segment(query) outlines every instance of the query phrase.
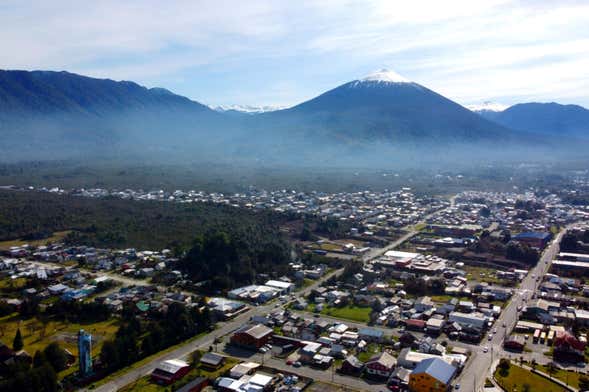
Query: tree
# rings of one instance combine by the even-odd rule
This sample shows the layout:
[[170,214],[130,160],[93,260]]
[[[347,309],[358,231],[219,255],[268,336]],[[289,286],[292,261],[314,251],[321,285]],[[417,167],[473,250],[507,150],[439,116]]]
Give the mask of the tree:
[[199,363],[202,356],[202,352],[199,350],[195,350],[191,355],[191,357],[192,365],[195,366]]
[[113,340],[108,340],[104,342],[101,350],[100,357],[101,362],[105,364],[107,368],[111,369],[115,369],[119,364],[119,359],[118,350],[116,345]]
[[59,372],[63,370],[67,367],[67,355],[65,351],[61,348],[57,342],[53,342],[46,347],[43,352],[45,357],[47,361],[53,368],[55,372]]
[[34,368],[38,368],[44,365],[46,362],[47,361],[43,352],[39,350],[37,350],[33,358],[33,366]]
[[560,250],[564,252],[572,252],[577,251],[578,247],[577,238],[574,234],[570,233],[568,233],[564,235],[563,236],[560,243]]
[[554,362],[550,362],[549,364],[548,362],[547,369],[548,373],[552,379],[552,376],[556,373],[557,369],[557,367],[555,363]]
[[507,377],[509,373],[509,371],[511,364],[509,360],[505,358],[502,358],[500,361],[498,366],[499,370],[499,374],[503,377]]
[[22,350],[24,345],[20,329],[17,329],[17,331],[13,341],[13,349],[14,351],[18,351]]

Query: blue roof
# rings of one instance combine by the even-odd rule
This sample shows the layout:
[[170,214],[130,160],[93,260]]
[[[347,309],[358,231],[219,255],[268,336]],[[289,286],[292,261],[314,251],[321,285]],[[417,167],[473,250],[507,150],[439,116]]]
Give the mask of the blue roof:
[[358,331],[359,335],[362,335],[376,337],[381,337],[385,334],[384,333],[383,331],[370,328],[363,328]]
[[424,373],[428,374],[444,384],[448,384],[454,375],[456,371],[455,367],[442,360],[438,358],[430,358],[421,361],[415,368],[413,371],[413,374]]
[[552,233],[546,232],[524,232],[515,236],[514,239],[537,239],[544,240],[550,238],[551,234]]

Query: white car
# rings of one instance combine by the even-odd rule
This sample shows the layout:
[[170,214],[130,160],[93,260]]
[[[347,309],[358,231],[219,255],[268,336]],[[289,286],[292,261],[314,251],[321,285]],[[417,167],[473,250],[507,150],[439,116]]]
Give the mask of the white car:
[[491,332],[488,336],[488,340],[491,341],[493,337],[493,335]]
[[486,353],[488,352],[488,347],[486,346],[483,347],[483,352]]

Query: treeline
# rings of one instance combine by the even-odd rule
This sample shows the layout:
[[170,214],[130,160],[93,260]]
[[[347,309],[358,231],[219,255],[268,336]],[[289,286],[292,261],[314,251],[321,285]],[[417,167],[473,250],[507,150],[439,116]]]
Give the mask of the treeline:
[[279,276],[287,272],[290,259],[289,247],[278,230],[268,230],[260,225],[256,230],[250,230],[245,227],[235,227],[228,231],[210,231],[196,238],[191,249],[180,262],[180,268],[189,275],[194,282],[205,282],[203,289],[220,290],[254,282],[258,274],[268,274]]
[[254,211],[227,206],[199,203],[183,204],[149,201],[138,201],[115,199],[92,199],[38,192],[28,192],[0,190],[0,241],[24,237],[45,238],[55,231],[74,230],[66,239],[69,243],[109,247],[131,247],[153,249],[171,248],[181,250],[190,245],[194,237],[212,230],[219,230],[232,233],[255,233],[249,238],[254,238],[257,231],[259,236],[278,231],[278,225],[285,220],[286,216],[268,211]]
[[589,246],[586,244],[589,244],[589,230],[585,230],[577,232],[567,232],[562,238],[560,244],[560,250],[563,252],[585,252],[589,250]]
[[35,352],[32,363],[24,361],[15,361],[14,363],[2,368],[2,375],[5,379],[0,382],[0,391],[39,392],[55,392],[60,390],[57,373],[67,368],[68,364],[68,356],[64,349],[60,347],[58,343],[54,342],[44,348],[44,350]]
[[538,251],[528,246],[528,245],[511,241],[511,234],[505,230],[500,238],[491,237],[488,231],[484,230],[480,236],[478,241],[469,246],[470,250],[476,253],[483,253],[487,252],[497,255],[501,255],[508,259],[518,261],[532,265],[538,262],[540,255]]
[[105,341],[100,352],[100,361],[103,368],[108,373],[116,371],[154,353],[211,329],[211,318],[207,307],[202,304],[196,307],[188,307],[179,303],[173,303],[168,306],[166,313],[151,313],[148,322],[141,319],[135,306],[127,304],[123,310],[121,324],[114,339]]

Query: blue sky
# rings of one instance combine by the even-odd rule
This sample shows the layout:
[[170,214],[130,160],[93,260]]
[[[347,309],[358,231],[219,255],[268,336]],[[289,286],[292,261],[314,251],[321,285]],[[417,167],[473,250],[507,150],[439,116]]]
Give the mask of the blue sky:
[[204,103],[214,105],[292,105],[313,97],[342,83],[359,78],[380,68],[389,68],[464,105],[492,101],[508,104],[529,101],[553,101],[589,105],[589,1],[515,1],[499,0],[441,1],[345,0],[297,1],[284,0],[212,1],[23,1],[3,0],[0,5],[0,67],[4,69],[39,69],[66,70],[92,76],[135,81],[150,87],[161,86]]

